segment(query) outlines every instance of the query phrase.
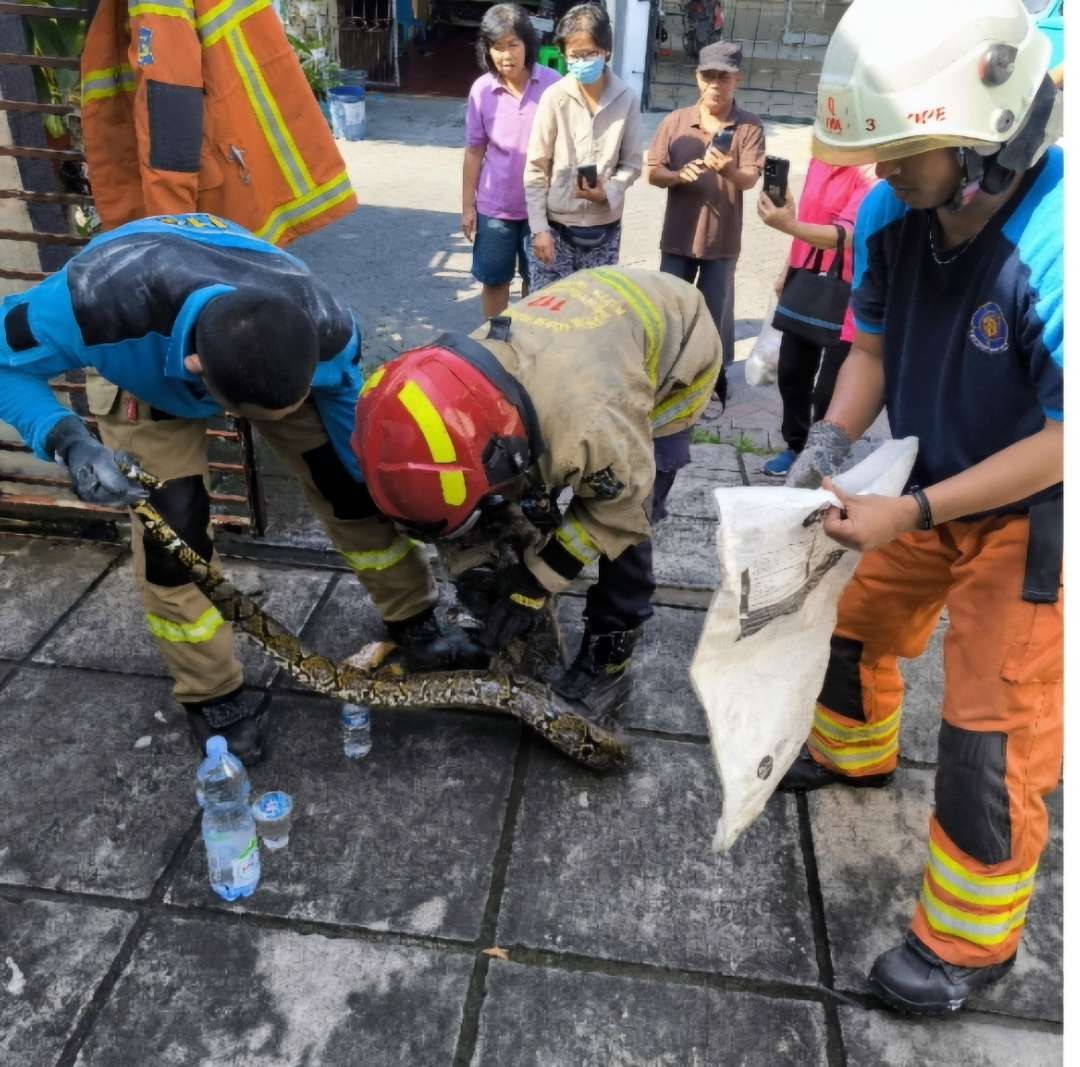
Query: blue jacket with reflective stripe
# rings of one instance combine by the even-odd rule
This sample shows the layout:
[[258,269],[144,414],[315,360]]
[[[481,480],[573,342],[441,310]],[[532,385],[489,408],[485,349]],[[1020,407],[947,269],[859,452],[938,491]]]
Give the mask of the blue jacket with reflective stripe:
[[182,418],[203,419],[220,414],[222,409],[203,388],[202,379],[184,369],[183,358],[193,351],[195,325],[204,306],[215,297],[245,284],[267,289],[307,310],[318,329],[320,348],[311,394],[336,452],[354,478],[362,480],[349,443],[362,376],[359,367],[359,331],[352,314],[315,278],[301,260],[255,237],[237,225],[204,213],[141,219],[96,238],[58,272],[25,293],[6,298],[0,306],[0,420],[11,424],[39,457],[52,460],[43,447],[51,428],[69,412],[56,400],[46,382],[55,375],[89,366],[97,369],[103,377],[161,411]]

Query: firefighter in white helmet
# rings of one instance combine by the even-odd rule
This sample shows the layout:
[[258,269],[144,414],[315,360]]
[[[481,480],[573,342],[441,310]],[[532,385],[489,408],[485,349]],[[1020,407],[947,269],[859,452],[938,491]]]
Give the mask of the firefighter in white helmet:
[[919,656],[947,607],[944,698],[927,860],[911,923],[901,944],[879,956],[870,973],[871,989],[895,1008],[943,1015],[1006,974],[1014,962],[1048,828],[1044,796],[1057,785],[1062,759],[1062,606],[1060,597],[1063,455],[1063,153],[1052,145],[1060,128],[1060,97],[1047,74],[1050,49],[1020,1],[855,0],[830,41],[820,82],[813,154],[831,164],[875,163],[882,182],[866,197],[857,219],[853,303],[857,333],[824,421],[815,424],[787,484],[825,485],[884,406],[894,436],[917,435],[920,452],[907,493],[899,498],[839,496],[824,525],[836,541],[865,553],[843,598],[811,736],[781,787],[803,791],[834,784],[884,786],[896,766],[903,686],[896,658]]

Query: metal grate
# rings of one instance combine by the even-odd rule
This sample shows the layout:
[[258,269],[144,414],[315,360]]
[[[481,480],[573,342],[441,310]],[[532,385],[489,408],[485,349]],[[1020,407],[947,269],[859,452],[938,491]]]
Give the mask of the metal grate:
[[[18,217],[0,225],[0,256],[0,277],[9,293],[46,278],[90,239],[74,232],[67,213],[72,208],[91,209],[94,200],[85,173],[85,158],[68,128],[70,143],[56,143],[47,136],[44,117],[78,115],[75,102],[42,102],[33,70],[79,71],[80,57],[42,54],[38,41],[45,36],[29,33],[34,19],[78,21],[84,25],[88,10],[80,0],[67,7],[0,0],[0,132],[6,127],[9,136],[0,138],[0,156],[14,160],[15,184],[0,183],[0,218]],[[251,427],[245,419],[216,419],[208,430],[210,461],[212,521],[216,527],[262,535],[267,522]],[[24,520],[81,517],[119,517],[121,512],[80,501],[71,494],[69,483],[54,466],[32,458],[24,445],[0,422],[0,515]],[[51,384],[55,392],[94,429],[96,421],[87,414],[83,376],[79,371]],[[16,252],[30,244],[37,254],[16,263]],[[23,211],[7,210],[18,204],[25,205]]]

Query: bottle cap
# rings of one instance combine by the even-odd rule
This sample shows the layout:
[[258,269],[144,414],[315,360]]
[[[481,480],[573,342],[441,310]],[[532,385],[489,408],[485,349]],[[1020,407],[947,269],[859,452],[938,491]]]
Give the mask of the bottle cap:
[[228,750],[227,739],[220,735],[213,735],[206,741],[206,752],[208,757],[222,757]]
[[290,795],[282,791],[275,790],[263,794],[259,797],[254,806],[255,814],[264,820],[269,821],[282,819],[290,813],[293,807],[293,802]]

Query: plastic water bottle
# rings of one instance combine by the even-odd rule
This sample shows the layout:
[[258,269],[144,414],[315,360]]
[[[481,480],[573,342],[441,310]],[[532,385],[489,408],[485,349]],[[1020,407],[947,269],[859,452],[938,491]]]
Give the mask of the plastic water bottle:
[[367,708],[354,704],[346,703],[342,705],[341,716],[344,755],[348,758],[356,760],[363,759],[372,749],[370,712]]
[[259,849],[254,820],[249,805],[250,785],[245,769],[238,759],[229,752],[225,738],[215,735],[209,738],[206,745],[207,755],[198,768],[196,779],[196,796],[203,810],[202,831],[207,856],[211,888],[224,899],[230,901],[251,895],[259,883],[261,871]]

